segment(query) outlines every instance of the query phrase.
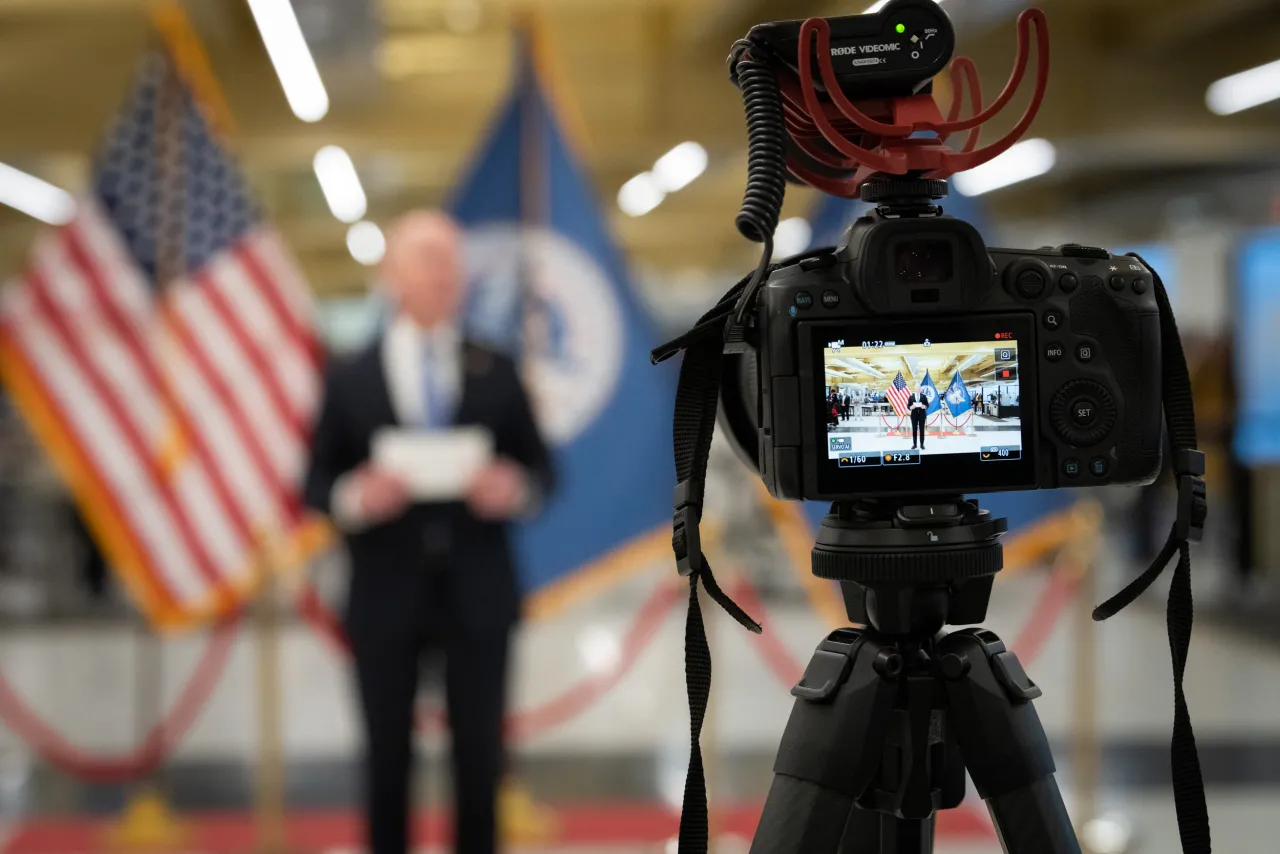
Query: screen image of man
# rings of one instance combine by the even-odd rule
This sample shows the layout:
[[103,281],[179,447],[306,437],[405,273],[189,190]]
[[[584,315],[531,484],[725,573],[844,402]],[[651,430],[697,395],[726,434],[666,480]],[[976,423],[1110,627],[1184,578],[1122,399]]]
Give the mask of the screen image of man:
[[911,394],[908,400],[912,430],[912,449],[924,449],[927,413],[929,405],[929,399],[926,394],[924,386],[921,386],[920,391]]
[[[408,214],[391,228],[380,274],[396,310],[384,333],[362,353],[329,369],[305,487],[306,504],[330,515],[341,532],[350,556],[351,574],[345,620],[354,656],[357,693],[363,719],[366,828],[371,854],[405,854],[409,849],[413,724],[420,669],[426,659],[441,659],[451,731],[456,851],[460,854],[488,854],[496,848],[495,810],[503,762],[502,736],[510,639],[519,614],[519,593],[508,529],[510,521],[533,510],[553,487],[553,469],[515,365],[509,358],[468,341],[456,327],[463,292],[462,232],[445,214],[421,211]],[[461,429],[488,432],[492,450],[453,495],[425,499],[415,494],[410,471],[389,468],[370,452],[376,436],[393,430],[429,442]]]

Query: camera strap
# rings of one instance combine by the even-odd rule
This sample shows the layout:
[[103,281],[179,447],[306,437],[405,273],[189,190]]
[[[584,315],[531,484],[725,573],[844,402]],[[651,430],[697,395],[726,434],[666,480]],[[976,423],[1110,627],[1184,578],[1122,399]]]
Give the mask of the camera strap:
[[1173,472],[1178,493],[1177,514],[1164,547],[1149,568],[1130,584],[1094,610],[1092,619],[1103,622],[1128,606],[1160,576],[1176,554],[1178,558],[1171,584],[1167,607],[1167,626],[1174,678],[1174,720],[1171,747],[1172,782],[1183,854],[1211,854],[1210,828],[1201,769],[1183,683],[1189,651],[1194,612],[1191,582],[1190,543],[1201,540],[1207,513],[1207,492],[1203,476],[1206,470],[1204,453],[1197,449],[1195,415],[1188,368],[1168,296],[1158,273],[1138,255],[1132,255],[1153,271],[1154,292],[1159,309],[1162,350],[1162,395],[1167,431],[1173,450]]
[[[737,283],[690,331],[651,352],[655,365],[683,351],[673,422],[673,442],[677,483],[673,498],[673,549],[680,574],[689,579],[690,596],[685,631],[685,670],[690,719],[690,763],[686,780],[678,842],[678,854],[706,854],[709,841],[708,805],[700,738],[710,694],[712,665],[698,593],[699,582],[714,601],[746,629],[758,634],[763,628],[719,587],[701,547],[700,532],[706,471],[715,425],[726,339],[741,333],[729,322],[735,306],[751,281],[760,278],[759,271]],[[1153,270],[1154,290],[1160,314],[1162,342],[1162,393],[1167,427],[1174,450],[1173,467],[1178,486],[1178,513],[1165,546],[1153,564],[1140,577],[1094,611],[1094,620],[1106,620],[1134,601],[1162,573],[1176,553],[1179,557],[1168,601],[1168,628],[1175,687],[1172,771],[1176,809],[1184,854],[1211,854],[1209,824],[1201,771],[1183,685],[1193,619],[1189,543],[1200,541],[1207,510],[1204,454],[1198,450],[1189,375],[1176,325],[1162,281]],[[771,265],[765,272],[765,279],[778,265]]]

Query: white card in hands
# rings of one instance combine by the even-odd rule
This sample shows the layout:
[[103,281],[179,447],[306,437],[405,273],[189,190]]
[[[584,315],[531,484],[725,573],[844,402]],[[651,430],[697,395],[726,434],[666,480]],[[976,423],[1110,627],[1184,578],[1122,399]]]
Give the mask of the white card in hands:
[[372,461],[377,467],[399,475],[405,482],[414,501],[446,501],[464,498],[478,471],[493,458],[493,436],[483,427],[470,426],[433,431],[384,428],[374,435],[371,450]]

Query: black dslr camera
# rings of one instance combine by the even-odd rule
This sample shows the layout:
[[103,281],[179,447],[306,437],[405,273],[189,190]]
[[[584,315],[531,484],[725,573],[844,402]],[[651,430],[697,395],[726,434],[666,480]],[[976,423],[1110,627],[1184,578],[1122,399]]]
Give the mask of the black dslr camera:
[[[835,852],[930,854],[938,811],[961,804],[968,777],[987,804],[1006,854],[1080,854],[1079,842],[1057,786],[1049,745],[1031,701],[1042,695],[1014,654],[994,632],[969,626],[984,621],[1007,525],[965,494],[1070,486],[1148,483],[1161,470],[1162,414],[1172,449],[1179,511],[1156,563],[1093,614],[1104,620],[1130,603],[1178,556],[1168,609],[1176,704],[1171,762],[1185,854],[1208,854],[1208,819],[1182,681],[1192,622],[1189,543],[1199,541],[1208,508],[1188,377],[1175,321],[1158,274],[1138,258],[1073,244],[1036,250],[989,249],[974,226],[943,213],[948,176],[992,161],[1025,134],[1042,102],[1048,78],[1048,36],[1043,12],[1028,8],[1019,17],[1015,69],[1001,94],[984,107],[974,63],[962,57],[949,63],[953,100],[945,117],[933,97],[933,79],[949,62],[955,39],[946,13],[933,0],[893,0],[876,14],[760,25],[734,46],[728,64],[747,108],[748,184],[736,226],[763,249],[760,264],[681,337],[653,352],[655,362],[683,352],[674,422],[673,552],[691,587],[685,645],[692,751],[680,831],[680,854],[707,852],[707,811],[698,740],[710,688],[711,661],[703,630],[698,587],[752,632],[762,628],[719,588],[699,539],[705,475],[716,419],[776,498],[831,500],[811,551],[814,576],[838,582],[852,626],[825,637],[792,693],[796,698],[751,854]],[[772,243],[788,181],[873,206],[850,226],[838,244],[774,263]],[[1022,118],[1000,140],[978,148],[980,128],[1008,104],[1029,71],[1033,42],[1037,60],[1031,97]]]
[[[834,500],[872,495],[959,493],[1151,482],[1161,465],[1160,324],[1151,271],[1135,258],[1079,245],[1033,251],[987,248],[973,226],[948,216],[904,214],[888,202],[853,224],[840,247],[781,267],[771,274],[747,320],[746,353],[735,358],[759,360],[756,370],[736,369],[738,376],[758,375],[758,395],[738,382],[722,387],[722,394],[754,398],[758,425],[740,424],[729,432],[759,452],[752,455],[768,488],[777,498]],[[743,413],[751,404],[725,403],[725,413]]]

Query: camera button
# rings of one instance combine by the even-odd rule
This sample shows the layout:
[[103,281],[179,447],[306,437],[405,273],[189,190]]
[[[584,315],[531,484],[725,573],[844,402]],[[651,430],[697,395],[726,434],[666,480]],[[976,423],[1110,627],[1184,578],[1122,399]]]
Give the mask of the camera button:
[[1046,361],[1053,362],[1057,362],[1061,360],[1065,353],[1065,348],[1061,343],[1055,342],[1051,342],[1046,345],[1044,353]]
[[1018,275],[1016,282],[1016,287],[1020,295],[1027,299],[1037,299],[1045,293],[1047,283],[1043,274],[1036,270],[1027,270]]
[[1106,477],[1109,472],[1110,466],[1110,461],[1107,457],[1099,456],[1091,459],[1089,465],[1089,471],[1094,477],[1101,478]]
[[794,299],[794,304],[797,308],[806,309],[813,307],[813,297],[809,292],[801,291],[796,293]]
[[1063,473],[1069,478],[1077,478],[1081,473],[1081,461],[1075,458],[1069,458],[1063,462]]
[[816,257],[804,259],[800,261],[800,269],[806,272],[826,268],[836,264],[838,258],[833,254],[825,254]]
[[1079,284],[1079,281],[1075,275],[1068,273],[1060,277],[1058,285],[1064,292],[1069,293],[1075,291]]
[[1122,291],[1125,287],[1125,278],[1119,275],[1110,277],[1109,284],[1112,290],[1117,291]]
[[1139,276],[1134,279],[1131,286],[1134,293],[1139,295],[1143,294],[1147,291],[1148,287],[1147,281],[1143,277]]
[[1089,397],[1083,396],[1073,400],[1070,405],[1069,416],[1073,425],[1082,428],[1092,427],[1099,419],[1099,411],[1097,402]]
[[822,304],[825,308],[832,309],[837,308],[840,302],[840,297],[839,293],[833,290],[827,290],[821,295]]
[[1095,348],[1090,344],[1079,344],[1076,350],[1076,356],[1079,361],[1083,363],[1088,363],[1092,361],[1095,355]]
[[1063,316],[1061,312],[1055,310],[1051,310],[1044,313],[1043,318],[1044,325],[1047,329],[1055,331],[1061,329],[1063,322]]

